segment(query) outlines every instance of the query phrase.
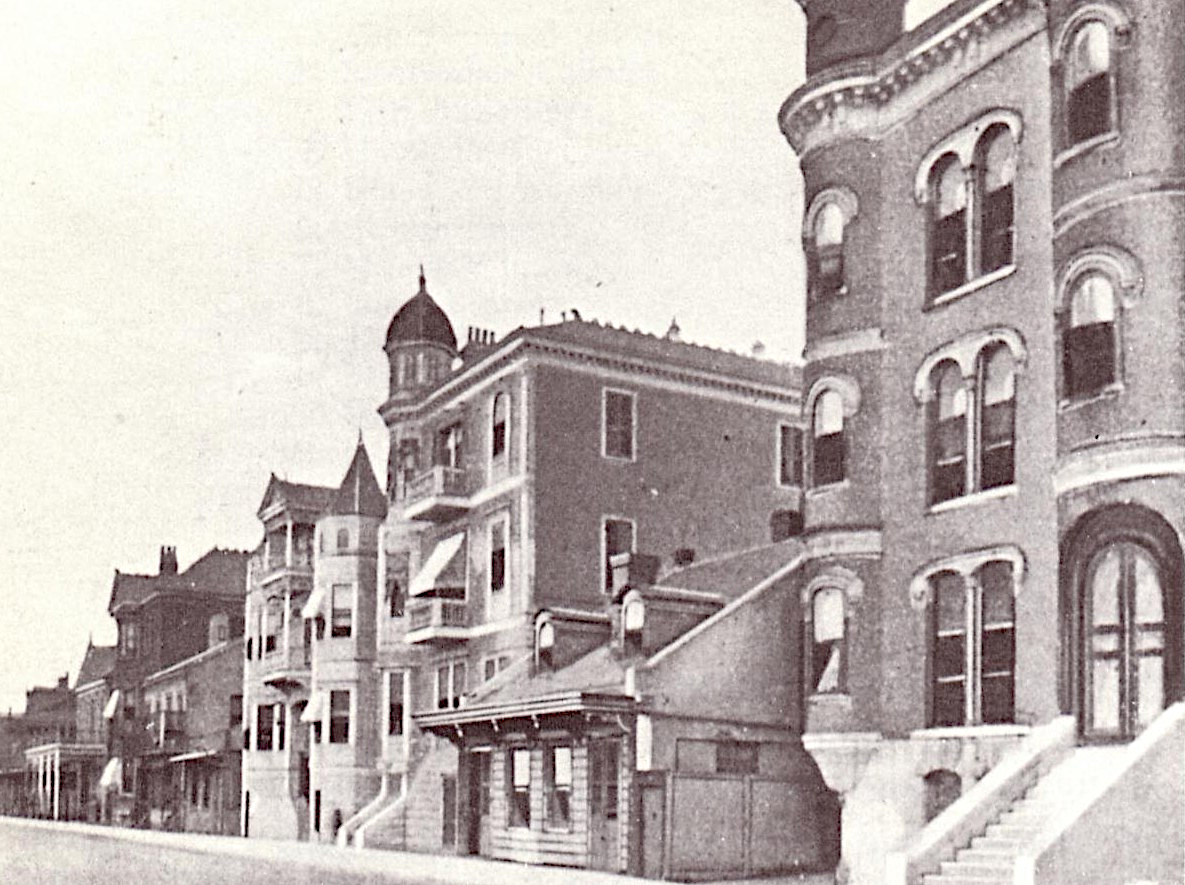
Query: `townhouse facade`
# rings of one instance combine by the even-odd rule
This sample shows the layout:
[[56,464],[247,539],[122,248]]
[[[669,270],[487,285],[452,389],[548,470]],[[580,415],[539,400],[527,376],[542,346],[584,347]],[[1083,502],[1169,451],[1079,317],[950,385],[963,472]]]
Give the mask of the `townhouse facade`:
[[805,743],[842,805],[843,874],[853,882],[1066,881],[1177,880],[1182,868],[1181,767],[1182,622],[1185,432],[1182,296],[1180,153],[1185,119],[1172,93],[1181,79],[1179,4],[1070,0],[954,0],[950,2],[817,0],[802,3],[807,19],[807,80],[782,106],[779,123],[800,161],[805,183],[803,243],[808,265],[805,394],[805,537],[831,551],[803,567]]

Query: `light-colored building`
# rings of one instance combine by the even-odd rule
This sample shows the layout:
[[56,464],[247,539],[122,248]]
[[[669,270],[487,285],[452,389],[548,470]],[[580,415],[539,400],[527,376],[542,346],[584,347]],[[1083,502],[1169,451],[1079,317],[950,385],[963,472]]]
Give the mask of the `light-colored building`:
[[809,266],[805,378],[805,535],[829,551],[804,566],[805,743],[842,803],[843,875],[858,883],[1181,881],[1185,647],[1182,540],[1185,523],[1185,384],[1180,156],[1185,117],[1178,95],[1184,10],[1178,3],[1099,0],[807,0],[807,79],[780,110],[781,127],[799,157],[806,187],[803,238]]

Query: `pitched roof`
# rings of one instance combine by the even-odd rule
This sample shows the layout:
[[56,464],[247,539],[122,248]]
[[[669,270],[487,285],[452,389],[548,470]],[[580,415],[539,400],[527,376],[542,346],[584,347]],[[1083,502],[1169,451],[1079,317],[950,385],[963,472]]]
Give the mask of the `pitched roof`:
[[227,597],[244,597],[246,590],[246,574],[249,555],[246,551],[215,549],[208,552],[180,574],[148,575],[124,574],[116,570],[109,605],[109,613],[118,606],[140,604],[155,593],[168,592],[195,591]]
[[116,646],[99,646],[89,645],[75,680],[75,688],[103,679],[108,675],[114,666],[116,658]]
[[332,501],[331,510],[336,515],[359,515],[384,519],[388,511],[386,498],[378,484],[363,442],[360,438],[352,460],[343,480]]
[[801,555],[806,547],[797,539],[788,539],[727,554],[690,565],[666,575],[657,582],[657,586],[719,593],[727,599],[737,598]]
[[478,687],[467,699],[467,708],[501,707],[526,701],[577,692],[590,694],[627,696],[624,685],[626,665],[614,652],[610,645],[606,642],[561,669],[553,671],[538,671],[528,676],[530,659],[524,658],[504,670],[489,683]]
[[309,510],[318,513],[328,512],[337,490],[330,487],[297,483],[277,478],[274,473],[270,477],[269,482],[257,513],[260,516],[275,503],[282,503],[289,509]]

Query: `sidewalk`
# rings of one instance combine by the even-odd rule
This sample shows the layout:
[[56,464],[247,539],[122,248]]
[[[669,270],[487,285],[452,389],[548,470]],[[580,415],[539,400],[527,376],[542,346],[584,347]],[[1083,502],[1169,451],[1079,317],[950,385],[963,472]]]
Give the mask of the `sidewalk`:
[[[310,843],[129,829],[80,823],[65,823],[30,819],[2,817],[0,821],[32,830],[67,832],[97,839],[115,840],[200,854],[235,857],[273,865],[283,865],[375,877],[376,881],[429,883],[443,885],[627,885],[654,881],[615,874],[558,867],[536,866],[471,857],[442,856],[369,849],[339,848],[335,846]],[[727,885],[742,881],[771,885],[833,885],[833,876],[815,876],[766,878],[754,880],[731,880]]]

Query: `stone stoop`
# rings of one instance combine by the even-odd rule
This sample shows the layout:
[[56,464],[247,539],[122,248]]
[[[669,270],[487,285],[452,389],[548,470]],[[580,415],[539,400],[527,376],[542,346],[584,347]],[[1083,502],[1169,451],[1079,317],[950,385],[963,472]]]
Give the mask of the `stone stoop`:
[[362,839],[355,837],[354,842],[359,848],[401,851],[440,852],[443,808],[441,794],[441,777],[445,774],[455,774],[455,765],[450,754],[451,745],[438,745],[435,738],[424,734],[413,741],[405,794],[391,796],[389,801],[370,816],[369,820],[361,825]]
[[940,872],[925,875],[922,879],[923,885],[1006,885],[1013,882],[1016,860],[1050,824],[1056,823],[1074,803],[1083,785],[1091,783],[1092,773],[1113,764],[1125,748],[1121,746],[1077,747],[1042,777],[1020,798],[1007,807],[983,833],[971,839],[969,844],[956,852],[954,861],[942,862]]

